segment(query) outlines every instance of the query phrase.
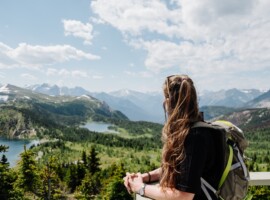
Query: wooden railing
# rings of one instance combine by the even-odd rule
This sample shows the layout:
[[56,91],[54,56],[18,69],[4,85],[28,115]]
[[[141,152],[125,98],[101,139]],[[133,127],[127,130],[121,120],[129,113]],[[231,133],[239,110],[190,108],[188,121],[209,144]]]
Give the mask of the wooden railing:
[[[266,185],[270,186],[270,172],[250,172],[250,178],[249,185],[252,186]],[[141,195],[136,194],[135,199],[136,200],[149,200],[151,199],[144,197],[139,196]]]
[[270,172],[250,172],[250,178],[249,185],[254,186],[259,185],[257,186],[262,185],[266,185],[270,186]]

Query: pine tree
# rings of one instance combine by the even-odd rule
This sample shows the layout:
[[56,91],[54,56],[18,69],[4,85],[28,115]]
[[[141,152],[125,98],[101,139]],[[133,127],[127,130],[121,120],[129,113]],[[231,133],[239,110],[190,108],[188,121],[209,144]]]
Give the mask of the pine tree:
[[0,145],[0,152],[6,152],[7,151],[9,147],[4,145]]
[[57,159],[54,157],[50,157],[48,161],[41,171],[42,189],[42,195],[45,200],[49,200],[54,199],[55,196],[62,196],[62,192],[60,190],[60,180],[56,172],[57,168]]
[[103,191],[101,192],[102,198],[102,199],[109,200],[120,200],[118,199],[132,200],[133,198],[127,191],[123,183],[123,178],[125,174],[124,164],[123,166],[122,162],[120,165],[112,165],[112,169],[108,171],[110,171],[114,168],[113,173],[106,182],[107,183],[103,185]]
[[6,156],[5,155],[4,153],[2,156],[2,158],[0,162],[1,163],[5,165],[8,165],[9,166],[8,160]]
[[66,177],[66,182],[72,193],[73,192],[74,192],[76,188],[78,185],[77,167],[75,164],[70,164],[72,165],[69,165],[68,171]]
[[[11,195],[14,194],[14,190],[13,185],[15,181],[17,178],[17,173],[11,169],[9,167],[9,163],[7,157],[4,155],[2,155],[2,158],[0,162],[0,199],[3,200],[11,199],[13,197],[19,197],[19,195]],[[5,149],[7,149],[6,147]]]
[[82,154],[82,160],[84,165],[87,166],[87,156],[85,151],[83,151]]
[[90,154],[87,161],[88,164],[87,167],[90,173],[93,174],[99,171],[100,171],[100,164],[99,162],[100,160],[97,155],[98,155],[98,154],[95,149],[95,146],[92,146],[90,150]]
[[8,183],[9,175],[9,164],[7,163],[7,159],[4,154],[0,162],[0,199],[8,199],[9,193],[9,192],[12,188],[12,186]]
[[89,173],[87,173],[85,177],[82,182],[82,183],[78,188],[78,190],[80,193],[84,198],[85,199],[94,199],[95,196],[100,192],[101,186],[101,180],[100,173],[98,172],[93,175]]
[[40,178],[38,171],[37,164],[34,157],[34,153],[32,151],[28,150],[26,150],[26,146],[24,146],[24,152],[20,154],[21,158],[21,160],[19,164],[19,167],[18,178],[15,184],[16,187],[22,189],[24,193],[25,192],[29,192],[34,194],[38,196],[40,196],[40,189],[41,185]]

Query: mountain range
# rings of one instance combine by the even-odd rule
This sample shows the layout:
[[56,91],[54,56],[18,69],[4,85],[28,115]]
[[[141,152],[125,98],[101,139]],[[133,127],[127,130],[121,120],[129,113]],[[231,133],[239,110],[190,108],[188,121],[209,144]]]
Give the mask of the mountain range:
[[73,96],[52,96],[40,93],[27,89],[8,84],[0,87],[0,135],[7,135],[11,137],[19,135],[23,132],[33,130],[36,126],[40,127],[44,126],[46,127],[79,125],[89,120],[97,121],[116,120],[127,120],[128,118],[122,113],[120,111],[114,110],[107,104],[103,101],[101,101],[89,95]]
[[[117,110],[121,112],[131,120],[136,121],[149,121],[163,123],[164,121],[164,111],[162,106],[163,100],[163,94],[160,92],[149,92],[145,93],[126,89],[112,92],[91,92],[81,87],[67,88],[69,87],[62,87],[55,85],[51,85],[44,83],[44,84],[28,86],[24,88],[20,88],[21,94],[21,98],[27,98],[30,93],[41,96],[45,95],[47,96],[42,98],[62,97],[65,99],[73,97],[73,98],[85,95],[90,98],[98,100],[108,106],[112,110]],[[210,119],[220,115],[221,114],[225,114],[243,108],[259,108],[270,107],[270,90],[265,92],[255,89],[239,90],[241,89],[234,89],[215,91],[205,91],[198,95],[200,110],[204,112],[206,119]],[[0,91],[0,102],[7,100],[8,96]],[[15,86],[9,85],[9,87],[14,87],[19,88]],[[2,91],[4,90],[4,86],[2,86]]]
[[69,88],[65,87],[61,87],[54,85],[44,84],[39,85],[32,85],[25,88],[35,92],[40,93],[46,94],[52,96],[72,96],[89,95],[107,103],[112,109],[121,111],[123,113],[131,120],[138,121],[142,120],[145,121],[159,122],[160,123],[164,122],[164,113],[162,105],[163,97],[161,93],[153,92],[145,93],[129,90],[121,90],[107,93],[103,92],[92,92],[88,91],[81,87]]
[[[163,102],[163,94],[160,92],[149,92],[145,93],[126,89],[107,93],[103,92],[95,93],[88,91],[81,87],[70,88],[57,86],[57,85],[42,84],[38,85],[28,86],[27,89],[40,93],[55,96],[71,95],[72,96],[89,95],[107,103],[112,109],[118,110],[125,114],[130,120],[136,121],[141,120],[162,123],[164,122],[164,111],[162,106]],[[234,88],[233,89],[216,91],[205,91],[198,96],[200,109],[206,113],[206,119],[209,119],[225,113],[242,108],[257,108],[270,107],[270,90],[267,92],[261,91],[257,89],[250,89],[242,90]]]
[[[0,135],[8,135],[11,137],[24,133],[31,135],[33,130],[37,131],[42,130],[44,131],[42,127],[73,126],[77,126],[85,122],[90,119],[94,121],[114,121],[125,120],[159,122],[163,123],[164,113],[162,106],[162,95],[159,93],[144,93],[128,90],[124,90],[108,93],[91,93],[79,87],[71,89],[67,88],[64,89],[57,86],[42,85],[33,87],[23,88],[8,84],[0,87]],[[209,96],[200,96],[201,101],[207,97],[210,103],[224,102],[228,104],[230,99],[235,102],[239,98],[242,102],[242,106],[231,103],[229,108],[226,104],[224,105],[210,105],[199,107],[204,114],[206,120],[221,119],[227,119],[241,127],[252,128],[258,128],[263,127],[270,128],[270,91],[261,93],[255,90],[251,90],[253,94],[234,89],[232,91],[222,92],[224,100],[217,101],[211,100]],[[243,93],[248,94],[244,102]],[[233,93],[236,95],[233,99],[229,94]],[[213,98],[219,96],[211,94]],[[37,129],[33,127],[41,127]]]

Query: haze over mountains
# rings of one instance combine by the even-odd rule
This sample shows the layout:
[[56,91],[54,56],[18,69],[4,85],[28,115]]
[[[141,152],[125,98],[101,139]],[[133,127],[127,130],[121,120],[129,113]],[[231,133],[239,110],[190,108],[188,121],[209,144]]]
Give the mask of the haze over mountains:
[[[40,93],[55,96],[64,96],[62,95],[74,96],[89,95],[107,103],[112,109],[118,110],[125,114],[130,120],[134,120],[136,121],[141,120],[157,122],[161,123],[164,122],[164,113],[162,105],[163,99],[163,93],[153,92],[144,93],[125,89],[107,93],[103,92],[95,93],[86,90],[80,87],[70,88],[64,87],[60,87],[56,85],[43,84],[39,85],[28,86],[27,89]],[[234,109],[245,108],[259,108],[270,107],[270,90],[265,92],[255,89],[240,90],[235,88],[228,90],[222,90],[214,92],[213,91],[209,91],[199,94],[199,104],[202,110],[209,110],[209,107],[217,107],[214,112],[219,109],[224,113],[224,108],[228,113]]]
[[[162,93],[154,92],[143,93],[141,92],[129,90],[121,90],[107,93],[103,92],[90,92],[81,87],[70,88],[66,87],[60,87],[56,85],[42,84],[40,85],[34,85],[24,88],[20,88],[20,95],[26,98],[33,92],[39,94],[43,94],[51,96],[66,96],[77,97],[85,95],[104,102],[112,109],[121,111],[124,114],[131,120],[137,121],[141,120],[162,123],[164,122],[164,113],[162,105],[163,99]],[[228,113],[241,108],[270,108],[270,90],[265,92],[255,89],[244,90],[234,89],[222,90],[215,92],[209,91],[199,94],[199,103],[201,110],[206,113],[206,119],[212,118],[221,114]],[[9,97],[4,93],[6,87],[2,85],[0,92],[0,102],[6,101]],[[12,88],[17,91],[19,87],[9,85],[9,88]],[[48,98],[47,96],[42,98]]]

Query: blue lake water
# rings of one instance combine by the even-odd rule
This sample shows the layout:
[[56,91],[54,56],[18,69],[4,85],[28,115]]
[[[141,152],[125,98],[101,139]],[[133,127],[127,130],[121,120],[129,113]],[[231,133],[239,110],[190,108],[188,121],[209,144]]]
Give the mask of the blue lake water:
[[88,130],[102,133],[106,132],[113,133],[119,133],[113,130],[108,129],[109,126],[112,126],[112,124],[106,123],[94,122],[90,122],[86,124],[81,126],[82,127],[87,128]]
[[6,153],[0,153],[0,159],[1,159],[3,154],[5,154],[7,158],[9,163],[10,163],[10,167],[14,167],[19,159],[20,159],[20,152],[21,154],[24,150],[24,146],[25,144],[27,149],[29,149],[30,146],[34,144],[38,144],[40,142],[37,140],[15,140],[5,139],[0,137],[0,145],[10,146]]
[[[24,150],[24,146],[25,144],[27,149],[34,144],[38,144],[40,142],[37,140],[13,140],[5,139],[0,137],[0,145],[2,145],[9,146],[9,147],[8,151],[4,153],[0,153],[0,159],[1,159],[3,154],[5,154],[7,158],[9,163],[10,163],[10,167],[14,167],[20,158],[20,152],[21,154]],[[94,122],[90,122],[86,124],[81,126],[82,127],[84,127],[92,131],[103,133],[119,133],[113,130],[110,130],[107,128],[113,124],[105,123]]]

